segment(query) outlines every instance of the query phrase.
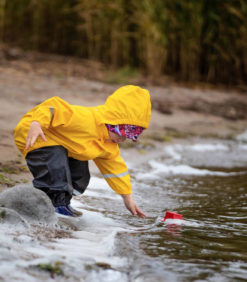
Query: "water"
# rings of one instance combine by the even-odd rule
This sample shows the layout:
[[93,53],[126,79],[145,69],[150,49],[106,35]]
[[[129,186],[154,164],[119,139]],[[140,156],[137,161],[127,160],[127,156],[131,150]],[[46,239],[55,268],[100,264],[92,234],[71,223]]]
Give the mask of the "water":
[[[147,209],[155,216],[150,218],[150,227],[145,230],[134,233],[137,238],[132,239],[128,234],[121,236],[121,241],[129,244],[129,250],[132,249],[133,241],[136,241],[136,250],[139,254],[137,260],[135,260],[135,269],[139,276],[146,281],[153,277],[152,281],[166,281],[161,279],[166,278],[167,273],[175,280],[183,280],[191,281],[203,279],[211,281],[222,281],[216,278],[219,278],[223,281],[235,279],[247,279],[247,214],[246,204],[247,188],[243,186],[247,179],[246,175],[228,177],[223,179],[219,177],[183,177],[176,178],[175,184],[172,178],[167,188],[162,185],[162,180],[157,182],[151,187],[164,187],[165,192],[160,202],[154,206]],[[159,223],[156,219],[157,225],[152,226],[152,222],[163,204],[164,210],[174,210],[183,215],[184,219],[181,224],[167,224]],[[174,205],[174,201],[178,201],[177,205]],[[151,197],[150,202],[155,197]],[[171,281],[169,277],[167,281]]]
[[[110,190],[104,180],[94,176],[84,196],[74,200],[72,204],[83,211],[84,215],[76,224],[80,227],[80,231],[73,231],[60,239],[54,236],[46,242],[38,241],[31,231],[16,243],[13,239],[16,235],[14,231],[8,236],[7,245],[12,248],[13,259],[9,254],[8,273],[17,273],[27,281],[43,279],[45,274],[33,269],[33,266],[41,262],[52,263],[56,261],[62,262],[65,276],[56,276],[57,281],[67,281],[69,276],[71,281],[139,281],[247,281],[247,145],[232,141],[206,141],[198,140],[191,144],[164,145],[157,157],[150,158],[137,166],[130,162],[130,169],[133,180],[134,197],[139,206],[148,215],[145,220],[132,216],[125,210],[120,197]],[[177,212],[183,215],[183,221],[161,222],[167,210]],[[3,277],[3,270],[0,263],[0,276]]]
[[[165,146],[162,155],[154,160],[150,160],[137,168],[133,168],[131,172],[135,179],[134,184],[134,197],[141,207],[147,214],[147,218],[143,221],[132,217],[125,213],[120,204],[112,199],[95,197],[89,194],[90,207],[96,210],[100,207],[105,214],[116,221],[124,223],[125,231],[117,232],[114,254],[118,256],[127,258],[128,262],[125,271],[131,281],[220,281],[247,280],[247,146],[233,142],[216,142],[191,145],[181,145]],[[175,211],[183,215],[184,220],[180,222],[160,223],[166,210]]]

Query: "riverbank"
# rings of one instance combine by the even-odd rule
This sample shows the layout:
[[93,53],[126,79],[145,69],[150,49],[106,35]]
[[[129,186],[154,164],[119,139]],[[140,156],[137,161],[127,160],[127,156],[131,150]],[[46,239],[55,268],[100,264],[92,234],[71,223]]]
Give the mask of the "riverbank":
[[[16,148],[13,139],[13,130],[21,116],[30,109],[44,100],[53,96],[59,96],[70,103],[88,106],[103,104],[109,94],[113,93],[122,84],[107,84],[106,71],[104,67],[96,63],[66,59],[58,56],[40,56],[31,53],[31,55],[21,56],[14,54],[9,58],[0,59],[0,129],[0,190],[20,183],[31,181],[31,177],[25,165],[25,161]],[[214,89],[210,86],[201,88],[180,86],[171,81],[163,82],[161,86],[154,86],[142,77],[137,78],[125,77],[125,84],[137,84],[146,88],[150,91],[153,107],[150,127],[143,135],[136,147],[139,154],[144,154],[146,149],[162,142],[173,143],[180,138],[185,139],[198,137],[209,138],[230,139],[246,129],[247,119],[246,113],[247,97],[246,93],[232,90]],[[133,146],[130,142],[122,146],[123,150]]]

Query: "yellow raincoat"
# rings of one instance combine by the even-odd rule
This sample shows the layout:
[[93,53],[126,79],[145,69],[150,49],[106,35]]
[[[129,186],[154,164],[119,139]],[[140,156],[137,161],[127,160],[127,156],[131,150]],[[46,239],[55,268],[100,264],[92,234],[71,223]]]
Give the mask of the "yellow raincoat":
[[[130,177],[126,165],[120,155],[118,144],[107,141],[109,137],[108,131],[105,124],[110,124],[114,125],[121,124],[129,124],[148,128],[151,114],[151,107],[150,96],[148,91],[137,86],[129,85],[120,88],[108,97],[104,105],[93,107],[87,107],[67,104],[67,102],[58,97],[54,97],[47,100],[35,107],[23,116],[15,129],[14,134],[16,145],[25,157],[29,151],[46,146],[53,146],[60,145],[67,149],[69,157],[79,160],[94,160],[94,161],[112,189],[119,194],[131,194],[131,188]],[[32,121],[38,121],[41,125],[48,142],[46,142],[39,136],[32,148],[25,150],[26,138]]]

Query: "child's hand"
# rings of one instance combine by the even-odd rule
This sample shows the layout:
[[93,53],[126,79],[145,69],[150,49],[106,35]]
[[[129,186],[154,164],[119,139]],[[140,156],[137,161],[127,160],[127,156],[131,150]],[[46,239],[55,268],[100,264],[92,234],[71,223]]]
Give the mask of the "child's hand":
[[146,216],[138,207],[134,201],[131,194],[127,194],[125,195],[123,194],[121,195],[124,201],[124,203],[126,207],[132,214],[132,215],[136,215],[141,218],[145,218]]
[[33,121],[30,126],[30,128],[27,136],[26,143],[26,150],[33,146],[39,136],[45,141],[47,141],[47,140],[41,127],[40,123],[36,121]]

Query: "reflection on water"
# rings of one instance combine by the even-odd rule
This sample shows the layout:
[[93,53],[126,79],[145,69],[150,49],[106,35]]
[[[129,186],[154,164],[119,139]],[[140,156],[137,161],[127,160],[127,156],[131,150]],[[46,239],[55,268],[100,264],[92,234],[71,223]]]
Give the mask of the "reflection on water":
[[[146,228],[141,229],[138,223],[132,222],[138,232],[128,233],[119,233],[118,238],[117,251],[122,255],[130,257],[132,280],[149,281],[151,276],[153,281],[162,281],[183,280],[192,281],[196,280],[219,281],[247,280],[247,157],[246,150],[236,152],[241,155],[241,166],[230,168],[231,159],[225,147],[221,147],[221,154],[217,151],[218,156],[226,162],[216,168],[211,166],[213,160],[208,156],[210,167],[206,166],[206,159],[197,162],[204,162],[204,167],[199,167],[188,170],[191,165],[190,160],[200,159],[199,146],[189,152],[190,159],[186,158],[186,154],[180,156],[178,164],[178,151],[173,151],[176,159],[168,159],[165,164],[163,158],[148,163],[151,169],[155,168],[156,172],[152,176],[140,177],[144,171],[136,170],[138,175],[137,192],[138,200],[143,206],[149,216],[145,223]],[[166,210],[176,211],[184,216],[180,224],[168,224],[160,222]],[[180,173],[182,164],[186,168],[185,173]],[[207,147],[212,154],[213,152],[213,145]],[[173,170],[169,170],[168,164],[173,166]],[[157,221],[155,225],[151,225],[153,221]],[[231,145],[231,152],[235,149]],[[203,173],[208,170],[211,173]],[[234,155],[234,165],[236,160]],[[198,174],[200,170],[204,171]],[[219,174],[220,170],[223,174]]]
[[[49,230],[45,227],[32,228],[19,231],[1,226],[0,233],[0,281],[53,281],[46,272],[37,270],[37,266],[41,263],[47,265],[62,265],[64,277],[57,277],[57,281],[99,281],[103,282],[116,281],[124,282],[195,281],[247,281],[247,145],[234,142],[220,142],[202,143],[198,142],[194,145],[165,145],[158,158],[150,159],[136,167],[132,164],[134,199],[147,215],[145,220],[132,216],[126,211],[120,196],[116,196],[103,179],[94,176],[85,194],[80,198],[73,200],[72,204],[83,211],[83,217],[78,220],[74,219],[73,227],[77,227],[79,231]],[[171,220],[162,222],[166,211],[173,211],[183,215],[183,220]],[[51,235],[57,233],[62,237]]]
[[[186,222],[176,228],[169,225],[158,225],[153,230],[140,234],[140,244],[147,257],[154,257],[160,261],[171,259],[168,269],[172,269],[175,273],[179,273],[177,267],[180,262],[182,270],[180,273],[181,277],[200,278],[202,263],[208,266],[203,267],[204,279],[212,277],[212,270],[217,268],[217,273],[227,278],[247,278],[247,222],[246,205],[247,187],[241,184],[247,181],[247,174],[242,176],[226,178],[221,179],[213,177],[188,179],[183,184],[172,188],[179,191],[180,207],[176,210],[182,214],[187,221],[197,223],[197,225],[187,225]],[[238,263],[242,271],[239,273],[232,272],[231,263]],[[198,267],[196,273],[189,273],[192,263],[194,268]],[[176,259],[176,263],[173,268],[173,259]],[[193,184],[200,182],[200,187]],[[227,264],[229,268],[227,271]]]
[[[117,270],[129,281],[193,281],[197,280],[220,281],[247,280],[247,146],[231,142],[213,143],[207,144],[183,145],[173,145],[165,146],[158,159],[151,160],[131,170],[133,178],[134,194],[135,199],[148,216],[145,220],[140,219],[130,216],[123,207],[120,199],[116,200],[115,196],[103,189],[101,180],[95,178],[89,190],[83,198],[84,209],[96,212],[100,211],[103,215],[111,219],[123,229],[115,235],[114,256],[126,259],[126,263]],[[177,212],[183,215],[183,220],[177,221],[161,222],[167,210]]]

